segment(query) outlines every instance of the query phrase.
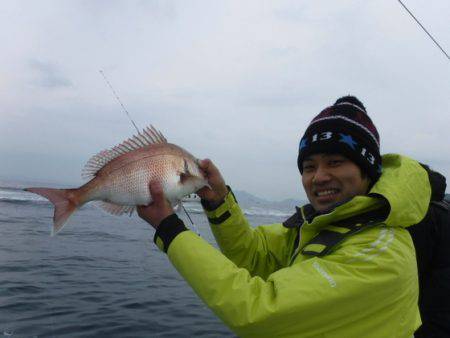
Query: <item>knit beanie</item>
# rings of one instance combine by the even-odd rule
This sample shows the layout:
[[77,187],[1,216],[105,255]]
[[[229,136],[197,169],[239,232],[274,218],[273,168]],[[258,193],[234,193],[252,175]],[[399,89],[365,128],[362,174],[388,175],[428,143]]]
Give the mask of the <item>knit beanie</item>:
[[355,96],[346,96],[338,99],[334,105],[326,108],[312,120],[299,143],[298,166],[301,174],[303,174],[303,162],[309,155],[320,153],[325,153],[342,154],[359,166],[364,173],[366,173],[373,183],[380,177],[382,169],[381,163],[379,135],[375,126],[368,115],[364,106]]

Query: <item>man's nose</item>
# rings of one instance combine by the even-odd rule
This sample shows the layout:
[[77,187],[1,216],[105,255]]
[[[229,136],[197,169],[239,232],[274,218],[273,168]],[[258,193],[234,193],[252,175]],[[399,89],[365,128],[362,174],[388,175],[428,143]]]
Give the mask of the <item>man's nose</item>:
[[331,178],[331,177],[328,171],[322,166],[318,166],[314,174],[313,181],[314,184],[319,184],[328,182]]

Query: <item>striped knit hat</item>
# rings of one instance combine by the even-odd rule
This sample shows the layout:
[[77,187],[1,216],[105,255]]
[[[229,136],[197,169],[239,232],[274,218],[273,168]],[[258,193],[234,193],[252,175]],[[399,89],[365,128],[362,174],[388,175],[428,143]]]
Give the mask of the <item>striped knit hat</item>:
[[311,121],[305,133],[300,141],[298,159],[298,168],[303,175],[303,168],[302,164],[305,158],[312,154],[321,153],[331,153],[342,154],[357,164],[369,177],[373,183],[378,179],[382,171],[380,151],[380,144],[379,135],[375,126],[368,115],[364,106],[355,96],[346,96],[337,100],[335,104],[325,109]]

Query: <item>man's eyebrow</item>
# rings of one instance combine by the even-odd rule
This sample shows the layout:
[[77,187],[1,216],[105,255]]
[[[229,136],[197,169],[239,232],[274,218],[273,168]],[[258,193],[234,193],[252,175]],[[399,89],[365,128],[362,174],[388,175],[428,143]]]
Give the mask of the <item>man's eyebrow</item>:
[[332,153],[324,155],[325,158],[336,157],[345,158],[343,159],[347,158],[342,154],[338,153]]

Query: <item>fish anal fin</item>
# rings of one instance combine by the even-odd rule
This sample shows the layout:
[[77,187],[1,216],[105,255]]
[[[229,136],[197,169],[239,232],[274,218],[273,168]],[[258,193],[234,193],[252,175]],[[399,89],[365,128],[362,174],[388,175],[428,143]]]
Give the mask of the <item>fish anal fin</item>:
[[150,125],[137,134],[116,146],[111,149],[104,150],[93,156],[89,159],[82,171],[82,178],[88,180],[93,179],[100,170],[107,164],[118,157],[125,154],[156,143],[167,143],[167,140],[160,131]]
[[127,213],[131,216],[134,210],[135,210],[135,206],[120,205],[109,202],[101,201],[95,201],[94,204],[108,213],[115,215],[122,215]]

